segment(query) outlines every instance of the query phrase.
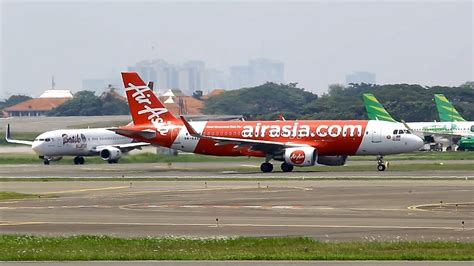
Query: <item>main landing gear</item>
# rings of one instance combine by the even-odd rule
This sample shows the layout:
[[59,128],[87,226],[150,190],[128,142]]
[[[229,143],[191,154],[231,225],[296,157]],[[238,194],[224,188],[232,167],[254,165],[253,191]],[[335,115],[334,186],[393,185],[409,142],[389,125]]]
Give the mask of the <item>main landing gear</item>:
[[49,165],[50,164],[50,160],[46,158],[44,158],[43,163],[44,161],[44,165]]
[[74,156],[74,164],[77,165],[82,165],[86,162],[85,161],[84,157],[80,156],[76,156],[75,158]]
[[284,172],[289,172],[293,171],[294,167],[294,166],[285,162],[284,161],[281,165],[281,170]]
[[377,167],[378,171],[385,171],[385,170],[389,165],[389,163],[384,161],[382,155],[378,155],[380,156],[377,156]]
[[[261,164],[260,168],[262,172],[267,173],[272,171],[273,169],[273,164],[269,163],[270,162],[265,162]],[[281,165],[281,170],[284,172],[292,172],[294,168],[294,166],[285,162],[284,161]]]
[[[267,173],[273,171],[273,164],[269,162],[272,158],[272,157],[267,155],[265,162],[261,164],[260,168],[262,172]],[[284,172],[289,172],[293,171],[294,167],[292,164],[289,164],[285,162],[284,161],[281,165],[281,170]]]
[[265,173],[270,172],[273,170],[273,164],[272,164],[268,162],[263,162],[265,163],[262,163],[260,167],[261,171]]
[[260,168],[262,172],[267,173],[272,171],[273,169],[273,164],[272,164],[269,162],[272,158],[273,157],[269,154],[267,154],[266,157],[265,162],[261,164]]

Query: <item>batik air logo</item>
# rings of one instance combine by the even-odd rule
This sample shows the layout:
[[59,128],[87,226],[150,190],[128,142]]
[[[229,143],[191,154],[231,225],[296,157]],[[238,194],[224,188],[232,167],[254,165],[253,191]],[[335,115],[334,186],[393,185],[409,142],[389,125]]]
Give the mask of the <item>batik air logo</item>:
[[69,143],[77,143],[86,142],[86,138],[84,134],[78,134],[70,136],[67,134],[62,134],[63,144],[63,145]]
[[153,125],[157,130],[160,135],[165,135],[169,132],[170,128],[170,122],[167,123],[159,116],[169,111],[165,107],[153,108],[151,106],[152,104],[150,98],[154,92],[147,86],[136,86],[130,83],[128,84],[129,88],[127,88],[127,91],[134,90],[133,94],[131,95],[136,102],[141,105],[143,109],[138,111],[138,115],[149,114],[147,118]]
[[305,158],[305,152],[302,150],[294,150],[290,155],[290,161],[295,164],[302,164],[304,162]]

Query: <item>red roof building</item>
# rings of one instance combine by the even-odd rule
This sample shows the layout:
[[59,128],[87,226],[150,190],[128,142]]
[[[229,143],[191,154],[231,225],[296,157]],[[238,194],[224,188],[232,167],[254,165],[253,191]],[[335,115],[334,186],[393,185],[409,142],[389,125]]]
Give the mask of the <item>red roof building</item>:
[[36,116],[44,116],[47,112],[69,100],[71,98],[37,98],[35,99],[31,99],[17,104],[6,108],[3,111],[7,113],[7,116],[12,117]]

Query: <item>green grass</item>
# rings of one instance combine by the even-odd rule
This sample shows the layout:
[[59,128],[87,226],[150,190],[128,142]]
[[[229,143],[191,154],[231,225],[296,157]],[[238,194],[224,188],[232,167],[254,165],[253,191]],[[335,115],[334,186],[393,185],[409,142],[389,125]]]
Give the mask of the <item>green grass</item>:
[[[224,162],[228,161],[247,162],[258,162],[262,161],[262,158],[248,157],[242,156],[238,157],[216,156],[211,156],[195,154],[181,154],[177,156],[171,156],[159,155],[152,153],[139,153],[141,154],[125,155],[120,159],[120,163],[132,163],[181,162]],[[474,152],[416,152],[412,153],[386,156],[385,161],[411,160],[430,160],[434,161],[438,160],[474,160]],[[0,159],[0,164],[40,164],[41,162],[37,155],[31,154],[1,154]],[[348,161],[375,161],[375,156],[351,156]],[[86,164],[102,164],[107,163],[100,158],[96,156],[94,157],[86,157]],[[52,163],[54,164],[72,164],[72,156],[66,156],[60,161]]]
[[[395,155],[388,155],[383,158],[388,161],[403,160],[474,160],[474,151],[457,151],[445,152],[423,151],[419,151],[415,152]],[[374,156],[351,156],[349,160],[356,161],[368,161],[373,160]]]
[[[434,170],[438,171],[457,170],[474,170],[474,164],[468,164],[446,163],[441,164],[437,163],[418,163],[414,162],[411,164],[398,164],[392,161],[386,171],[425,171]],[[375,161],[373,165],[357,165],[335,166],[316,166],[300,168],[294,168],[298,171],[306,171],[329,172],[358,172],[377,171]]]
[[81,124],[77,124],[66,127],[69,129],[91,128],[98,128],[117,127],[126,125],[131,122],[129,121],[131,120],[123,120],[119,121],[102,121],[87,123]]
[[122,238],[107,236],[80,236],[64,237],[13,235],[0,235],[0,260],[23,261],[98,260],[474,260],[474,243],[466,243],[442,241],[422,242],[354,242],[326,243],[307,237],[263,237],[259,238],[243,237],[227,239],[218,238],[202,239],[176,238],[168,237]]
[[4,191],[0,191],[0,200],[20,199],[31,198],[36,198],[40,195],[32,194],[27,194],[14,192]]
[[[235,161],[239,162],[254,161],[260,160],[258,158],[240,157],[231,157],[223,156],[219,157],[194,154],[181,154],[177,156],[171,156],[159,155],[151,153],[139,153],[141,154],[125,155],[120,158],[119,163],[155,163],[162,162],[160,163],[175,162],[218,162]],[[37,157],[39,156],[32,154],[0,154],[0,164],[41,164],[42,160]],[[108,163],[97,156],[92,157],[86,157],[86,164],[106,164]],[[66,156],[61,160],[56,162],[52,162],[52,164],[72,164],[73,156]]]

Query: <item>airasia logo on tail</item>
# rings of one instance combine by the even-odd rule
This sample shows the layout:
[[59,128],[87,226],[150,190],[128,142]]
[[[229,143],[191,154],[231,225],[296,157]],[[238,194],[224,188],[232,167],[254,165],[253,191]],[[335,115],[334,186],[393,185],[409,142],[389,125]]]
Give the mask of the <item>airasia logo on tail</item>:
[[290,155],[290,161],[295,164],[302,164],[304,162],[305,158],[305,152],[302,150],[294,150]]

